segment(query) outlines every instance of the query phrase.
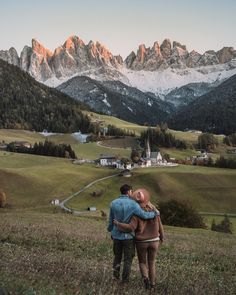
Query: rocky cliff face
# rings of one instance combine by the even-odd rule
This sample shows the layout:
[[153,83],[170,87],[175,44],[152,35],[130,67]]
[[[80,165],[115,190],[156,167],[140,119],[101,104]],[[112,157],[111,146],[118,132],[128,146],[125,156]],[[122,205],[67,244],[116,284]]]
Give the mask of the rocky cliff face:
[[0,58],[10,63],[18,66],[25,71],[29,72],[35,79],[43,82],[53,77],[59,78],[64,77],[68,77],[87,70],[110,67],[116,69],[123,65],[123,59],[119,56],[113,56],[111,52],[98,42],[90,41],[86,46],[84,43],[78,36],[72,36],[67,39],[63,45],[57,48],[52,52],[46,48],[35,39],[32,40],[32,47],[25,46],[19,57],[15,49],[14,48],[4,51],[0,51]]
[[141,70],[150,71],[156,71],[156,70],[169,68],[176,69],[192,68],[211,65],[222,64],[228,62],[236,57],[236,51],[231,47],[225,47],[220,50],[216,52],[212,50],[207,51],[202,55],[195,51],[188,52],[185,45],[179,44],[181,43],[174,41],[172,45],[169,39],[165,39],[161,45],[157,42],[154,43],[153,47],[147,49],[144,44],[140,45],[138,49],[136,54],[133,52],[126,58],[125,63],[127,68],[133,70],[137,71]]
[[1,50],[0,53],[0,58],[6,61],[11,64],[18,66],[19,66],[20,62],[20,60],[18,56],[17,51],[16,52],[15,48],[11,47],[10,49],[5,51]]
[[[88,76],[94,79],[102,81],[107,80],[118,80],[145,91],[150,91],[161,94],[160,89],[168,90],[191,83],[205,82],[207,75],[216,74],[208,82],[214,82],[222,73],[225,79],[236,72],[236,66],[235,62],[236,54],[236,50],[231,47],[225,47],[218,51],[209,50],[202,54],[195,51],[188,52],[186,46],[176,41],[172,43],[169,39],[165,39],[162,43],[155,42],[151,48],[147,48],[144,44],[140,45],[136,53],[133,50],[124,62],[121,56],[115,56],[106,48],[98,42],[90,41],[87,45],[78,36],[71,36],[60,46],[52,52],[46,48],[35,39],[32,40],[32,47],[25,46],[19,57],[14,48],[4,51],[0,51],[0,58],[10,63],[18,66],[23,70],[27,72],[37,80],[45,83],[50,86],[56,86],[73,76],[80,75]],[[231,74],[231,69],[235,69]]]

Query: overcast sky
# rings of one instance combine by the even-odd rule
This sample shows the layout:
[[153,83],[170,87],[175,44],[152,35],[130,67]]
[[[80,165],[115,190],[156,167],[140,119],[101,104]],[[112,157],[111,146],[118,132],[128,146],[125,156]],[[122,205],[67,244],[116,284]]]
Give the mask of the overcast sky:
[[232,46],[236,49],[236,35],[235,31],[236,25],[236,0],[230,0],[116,0],[42,0],[38,1],[32,0],[0,0],[0,51],[15,47],[19,53],[25,45],[31,45],[31,39],[35,38],[46,47],[52,50],[61,45],[70,35],[77,35],[87,43],[91,40],[100,42],[104,45],[114,54],[120,54],[125,58],[132,50],[137,51],[138,45],[144,43],[147,47],[152,46],[155,41],[162,42],[165,38],[185,44],[189,51],[194,49],[201,53],[209,49],[218,50],[225,46]]

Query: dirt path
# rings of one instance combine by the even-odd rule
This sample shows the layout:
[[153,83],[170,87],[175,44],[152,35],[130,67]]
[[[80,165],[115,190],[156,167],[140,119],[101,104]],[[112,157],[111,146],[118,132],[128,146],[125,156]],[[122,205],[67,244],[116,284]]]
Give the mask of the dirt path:
[[107,179],[112,178],[119,175],[119,173],[113,175],[101,178],[94,181],[93,181],[87,185],[77,192],[71,195],[60,203],[59,206],[64,210],[68,212],[72,213],[76,215],[78,215],[83,214],[88,212],[86,211],[78,211],[68,208],[65,204],[74,197],[77,196],[88,188],[95,184],[96,183]]

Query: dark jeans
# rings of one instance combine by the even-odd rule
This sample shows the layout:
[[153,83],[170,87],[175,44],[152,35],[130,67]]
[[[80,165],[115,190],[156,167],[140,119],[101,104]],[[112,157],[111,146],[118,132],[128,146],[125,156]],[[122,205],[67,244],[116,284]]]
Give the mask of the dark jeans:
[[113,276],[118,279],[120,278],[120,269],[122,258],[123,255],[124,257],[124,262],[122,276],[122,281],[125,282],[129,281],[129,278],[131,269],[132,261],[135,255],[135,244],[133,239],[127,240],[120,240],[114,239],[113,242],[114,259],[113,264]]

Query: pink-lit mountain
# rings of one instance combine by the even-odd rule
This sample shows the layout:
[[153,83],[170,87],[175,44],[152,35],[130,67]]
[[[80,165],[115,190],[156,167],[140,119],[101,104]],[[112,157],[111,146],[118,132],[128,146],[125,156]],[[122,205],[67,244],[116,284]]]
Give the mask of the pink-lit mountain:
[[151,91],[156,93],[160,93],[191,83],[207,82],[211,83],[231,76],[236,73],[236,50],[232,47],[225,47],[218,51],[209,50],[202,54],[195,51],[188,52],[186,46],[175,41],[171,43],[170,39],[166,39],[161,43],[155,42],[152,47],[147,48],[144,44],[140,45],[136,53],[132,51],[124,61],[121,56],[115,56],[104,46],[98,42],[91,41],[86,45],[78,36],[72,36],[67,39],[63,45],[58,47],[52,52],[46,48],[35,39],[32,40],[32,47],[25,46],[19,56],[14,48],[4,51],[0,50],[0,58],[10,63],[18,66],[39,81],[43,82],[51,86],[56,86],[72,77],[79,75],[88,76],[97,80],[117,80],[145,91]]

